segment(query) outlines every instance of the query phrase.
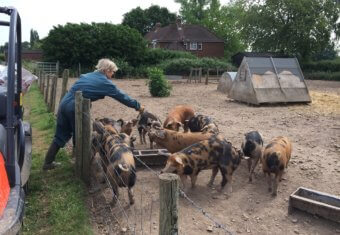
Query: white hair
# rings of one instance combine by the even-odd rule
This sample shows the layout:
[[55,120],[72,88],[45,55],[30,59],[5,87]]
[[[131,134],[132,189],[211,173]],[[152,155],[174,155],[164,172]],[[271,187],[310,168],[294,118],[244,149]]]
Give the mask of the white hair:
[[107,71],[111,71],[115,72],[119,69],[118,68],[114,62],[109,59],[104,58],[99,60],[97,65],[96,66],[97,71],[103,72]]

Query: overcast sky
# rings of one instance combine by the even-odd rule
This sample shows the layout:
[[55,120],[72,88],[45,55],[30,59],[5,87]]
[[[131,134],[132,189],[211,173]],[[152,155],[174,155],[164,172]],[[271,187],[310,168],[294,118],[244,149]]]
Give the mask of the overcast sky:
[[[30,30],[33,29],[37,31],[40,38],[44,38],[53,27],[59,24],[64,26],[67,22],[75,23],[108,22],[115,24],[121,23],[124,14],[139,6],[143,9],[150,7],[152,5],[157,5],[168,8],[169,11],[173,13],[178,13],[180,5],[174,2],[174,0],[98,0],[94,1],[82,0],[30,0],[0,0],[0,6],[14,6],[18,11],[22,21],[22,41],[30,41]],[[8,27],[0,26],[0,45],[2,45],[8,41]],[[8,16],[4,14],[0,14],[0,20],[10,21]],[[225,3],[229,0],[221,0],[220,3]]]

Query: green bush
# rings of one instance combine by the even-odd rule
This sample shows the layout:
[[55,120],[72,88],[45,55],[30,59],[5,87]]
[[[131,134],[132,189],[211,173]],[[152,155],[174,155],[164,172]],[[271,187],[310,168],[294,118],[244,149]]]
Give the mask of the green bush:
[[199,58],[191,59],[185,58],[181,58],[179,59],[175,59],[164,61],[165,62],[159,64],[158,67],[164,70],[165,74],[178,75],[187,75],[187,77],[190,73],[190,68],[202,68],[204,73],[209,69],[214,69],[218,68],[222,70],[232,71],[236,71],[236,68],[229,63],[223,60],[216,59],[210,58]]
[[304,75],[305,79],[316,80],[325,80],[340,81],[340,72],[326,72],[318,71],[320,72],[304,73]]
[[148,65],[155,65],[167,60],[178,58],[185,58],[194,59],[197,57],[196,56],[188,52],[180,51],[169,50],[157,48],[153,49],[152,48],[148,48],[146,52],[145,57],[143,61],[143,64]]
[[118,68],[118,70],[115,75],[115,78],[120,78],[127,77],[131,76],[133,69],[133,67],[129,65],[129,63],[123,60],[119,59],[114,59],[113,61],[115,62]]
[[340,72],[340,59],[335,59],[337,60],[325,60],[321,61],[311,62],[302,63],[301,66],[302,70],[305,72],[323,71],[324,72]]
[[0,53],[0,62],[4,62],[5,60],[5,54],[4,53]]
[[162,70],[158,68],[149,68],[148,71],[148,83],[150,94],[155,97],[165,97],[169,96],[172,88],[171,86],[165,78],[165,77]]

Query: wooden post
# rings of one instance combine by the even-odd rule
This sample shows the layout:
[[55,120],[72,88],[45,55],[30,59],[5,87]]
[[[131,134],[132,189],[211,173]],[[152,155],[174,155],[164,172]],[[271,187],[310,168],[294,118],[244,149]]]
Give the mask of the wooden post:
[[199,83],[201,83],[202,77],[202,68],[199,68]]
[[208,85],[209,76],[209,72],[210,70],[208,67],[206,77],[205,85]]
[[160,204],[159,227],[159,235],[173,235],[178,234],[178,207],[179,185],[179,179],[178,175],[169,173],[165,173],[160,175],[159,176]]
[[42,83],[40,89],[42,94],[44,95],[44,91],[45,81],[45,73],[42,71],[41,75],[42,79]]
[[55,77],[52,73],[50,76],[51,82],[51,86],[49,95],[48,100],[48,108],[51,113],[52,111],[53,95],[54,91]]
[[53,96],[51,103],[51,111],[53,114],[55,110],[56,100],[57,87],[58,83],[58,77],[56,74],[54,77],[53,90],[53,94],[52,98]]
[[57,61],[56,66],[56,73],[57,79],[59,76],[59,69],[60,65],[59,61]]
[[77,91],[75,95],[75,137],[74,135],[75,141],[76,160],[75,165],[75,171],[77,176],[81,177],[82,161],[82,133],[83,135],[82,128],[83,106],[83,98],[82,93],[81,91]]
[[91,148],[91,125],[90,106],[91,102],[90,99],[83,98],[82,115],[83,113],[82,122],[82,178],[84,182],[88,185],[90,185],[90,168]]
[[50,80],[50,76],[48,73],[46,77],[47,81],[45,95],[45,102],[48,106],[48,102],[49,88]]
[[62,99],[63,98],[67,91],[67,87],[69,75],[69,70],[67,69],[66,68],[63,72],[63,76],[62,89],[60,99],[60,103]]
[[192,76],[193,70],[193,68],[190,68],[190,72],[189,77],[187,81],[189,83],[191,83]]

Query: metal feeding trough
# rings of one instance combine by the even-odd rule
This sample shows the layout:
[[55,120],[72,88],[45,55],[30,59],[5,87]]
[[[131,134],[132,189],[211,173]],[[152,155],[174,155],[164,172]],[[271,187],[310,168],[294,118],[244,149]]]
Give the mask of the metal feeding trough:
[[134,153],[135,160],[137,167],[143,167],[146,166],[142,163],[144,163],[148,166],[165,166],[167,159],[167,158],[166,154],[170,154],[169,153],[167,149],[149,149],[145,150],[133,150],[133,155]]
[[289,213],[292,213],[294,209],[298,209],[330,220],[340,223],[340,198],[332,195],[317,191],[302,187],[299,187],[294,193],[290,195],[289,204]]

